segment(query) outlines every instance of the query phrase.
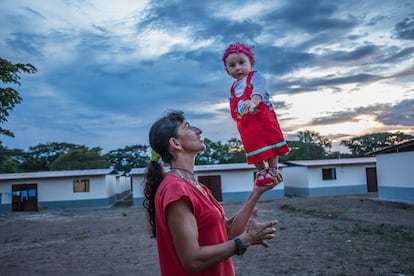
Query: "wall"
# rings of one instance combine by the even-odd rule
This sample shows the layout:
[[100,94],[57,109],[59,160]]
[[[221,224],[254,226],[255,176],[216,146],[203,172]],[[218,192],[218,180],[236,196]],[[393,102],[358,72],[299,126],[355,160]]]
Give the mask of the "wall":
[[[367,187],[366,172],[365,168],[369,166],[366,165],[343,165],[339,166],[313,167],[309,170],[309,189],[310,187],[309,195],[312,196],[338,195],[353,194],[358,194],[367,193]],[[336,179],[328,180],[322,180],[322,168],[329,168],[327,167],[336,168]]]
[[293,195],[304,196],[308,195],[309,188],[308,177],[308,168],[304,166],[293,166],[291,167],[285,167],[283,171],[284,181],[285,185],[284,189],[285,191],[285,195]]
[[[8,192],[12,190],[12,185],[17,184],[37,184],[37,197],[39,210],[46,209],[76,208],[97,207],[110,207],[116,200],[116,175],[100,175],[98,176],[86,176],[89,180],[90,187],[89,192],[83,193],[73,193],[73,180],[77,177],[49,178],[22,180],[7,180],[0,184],[0,192]],[[11,212],[11,200],[6,197],[2,197],[3,200],[0,205],[0,212]]]
[[[360,164],[356,165],[347,165],[315,166],[308,167],[304,166],[293,166],[284,168],[285,183],[285,195],[310,196],[344,195],[347,194],[359,194],[367,192],[366,167],[375,167],[375,165],[369,164]],[[322,180],[322,168],[336,168],[336,179],[328,180]]]
[[[221,181],[223,201],[243,201],[247,199],[252,190],[254,182],[254,173],[255,169],[253,166],[251,169],[243,170],[232,170],[206,171],[196,172],[196,176],[221,175]],[[143,196],[143,182],[144,178],[143,174],[138,173],[132,175],[133,195],[134,206],[142,206]],[[260,200],[265,200],[279,198],[284,198],[284,183],[282,182],[273,189],[263,194]],[[283,169],[279,170],[283,173]]]
[[414,154],[413,150],[408,152],[392,153],[381,154],[377,156],[377,170],[378,192],[378,198],[384,200],[399,201],[403,202],[414,203]]
[[[198,176],[220,175],[221,181],[223,201],[242,201],[246,200],[249,196],[252,190],[253,184],[254,186],[255,168],[250,170],[238,170],[216,171],[204,172],[195,174]],[[273,199],[284,197],[284,183],[282,182],[273,189],[261,195],[261,200]]]

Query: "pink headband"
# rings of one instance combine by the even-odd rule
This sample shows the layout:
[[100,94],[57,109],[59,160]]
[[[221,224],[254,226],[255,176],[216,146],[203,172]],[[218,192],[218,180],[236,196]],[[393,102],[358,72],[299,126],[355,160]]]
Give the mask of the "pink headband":
[[254,60],[254,55],[250,48],[246,45],[241,43],[236,43],[234,44],[230,44],[224,53],[222,59],[222,60],[225,66],[226,64],[226,60],[229,55],[233,53],[242,53],[246,55],[250,60]]

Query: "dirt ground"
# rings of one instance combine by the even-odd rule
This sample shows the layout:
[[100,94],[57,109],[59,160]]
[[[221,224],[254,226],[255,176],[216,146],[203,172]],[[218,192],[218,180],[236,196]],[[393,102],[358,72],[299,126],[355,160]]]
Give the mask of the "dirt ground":
[[[237,275],[414,275],[414,205],[378,201],[374,195],[307,198],[289,198],[259,202],[257,206],[259,211],[258,218],[259,222],[275,218],[279,221],[277,235],[268,249],[258,246],[249,247],[245,255],[233,257]],[[150,238],[143,208],[137,207],[110,208],[112,209],[43,211],[0,215],[0,275],[159,275],[158,259],[155,240]],[[223,203],[227,216],[233,215],[240,206],[240,203]]]

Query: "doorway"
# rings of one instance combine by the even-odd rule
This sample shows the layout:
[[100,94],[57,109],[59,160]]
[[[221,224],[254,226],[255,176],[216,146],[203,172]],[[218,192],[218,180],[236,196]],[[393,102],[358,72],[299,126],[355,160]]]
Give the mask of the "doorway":
[[221,180],[221,176],[219,175],[213,175],[209,176],[199,176],[197,180],[206,186],[211,190],[212,194],[217,201],[222,201],[222,197]]
[[372,168],[366,168],[367,189],[368,192],[378,192],[377,176],[376,171],[376,167]]
[[12,185],[12,210],[13,212],[18,211],[38,211],[38,203],[37,188],[37,184],[14,184],[16,185]]

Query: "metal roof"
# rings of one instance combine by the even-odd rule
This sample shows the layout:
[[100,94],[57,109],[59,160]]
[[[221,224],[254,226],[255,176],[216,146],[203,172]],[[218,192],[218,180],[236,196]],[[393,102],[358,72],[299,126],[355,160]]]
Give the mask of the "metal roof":
[[119,173],[114,169],[109,169],[99,169],[77,170],[73,170],[51,171],[33,172],[21,173],[16,173],[0,174],[0,180],[5,180],[26,179],[52,178],[61,177],[72,177],[91,176],[102,175],[115,174]]
[[380,150],[374,151],[368,154],[371,155],[375,155],[387,153],[406,152],[410,151],[414,151],[414,139],[406,142],[395,145],[389,146]]
[[[218,171],[238,170],[255,169],[255,166],[251,164],[243,163],[233,163],[229,164],[224,164],[202,165],[195,165],[194,167],[194,171],[195,173],[199,172]],[[145,173],[146,168],[134,168],[130,170],[130,175],[140,175]],[[287,165],[281,164],[279,164],[279,167],[284,167]],[[170,167],[165,167],[165,170],[168,171]]]
[[309,167],[314,166],[325,166],[346,165],[360,164],[371,163],[376,163],[376,158],[374,157],[366,157],[362,158],[354,158],[334,159],[312,160],[298,160],[285,162],[289,165],[298,166],[307,166]]

